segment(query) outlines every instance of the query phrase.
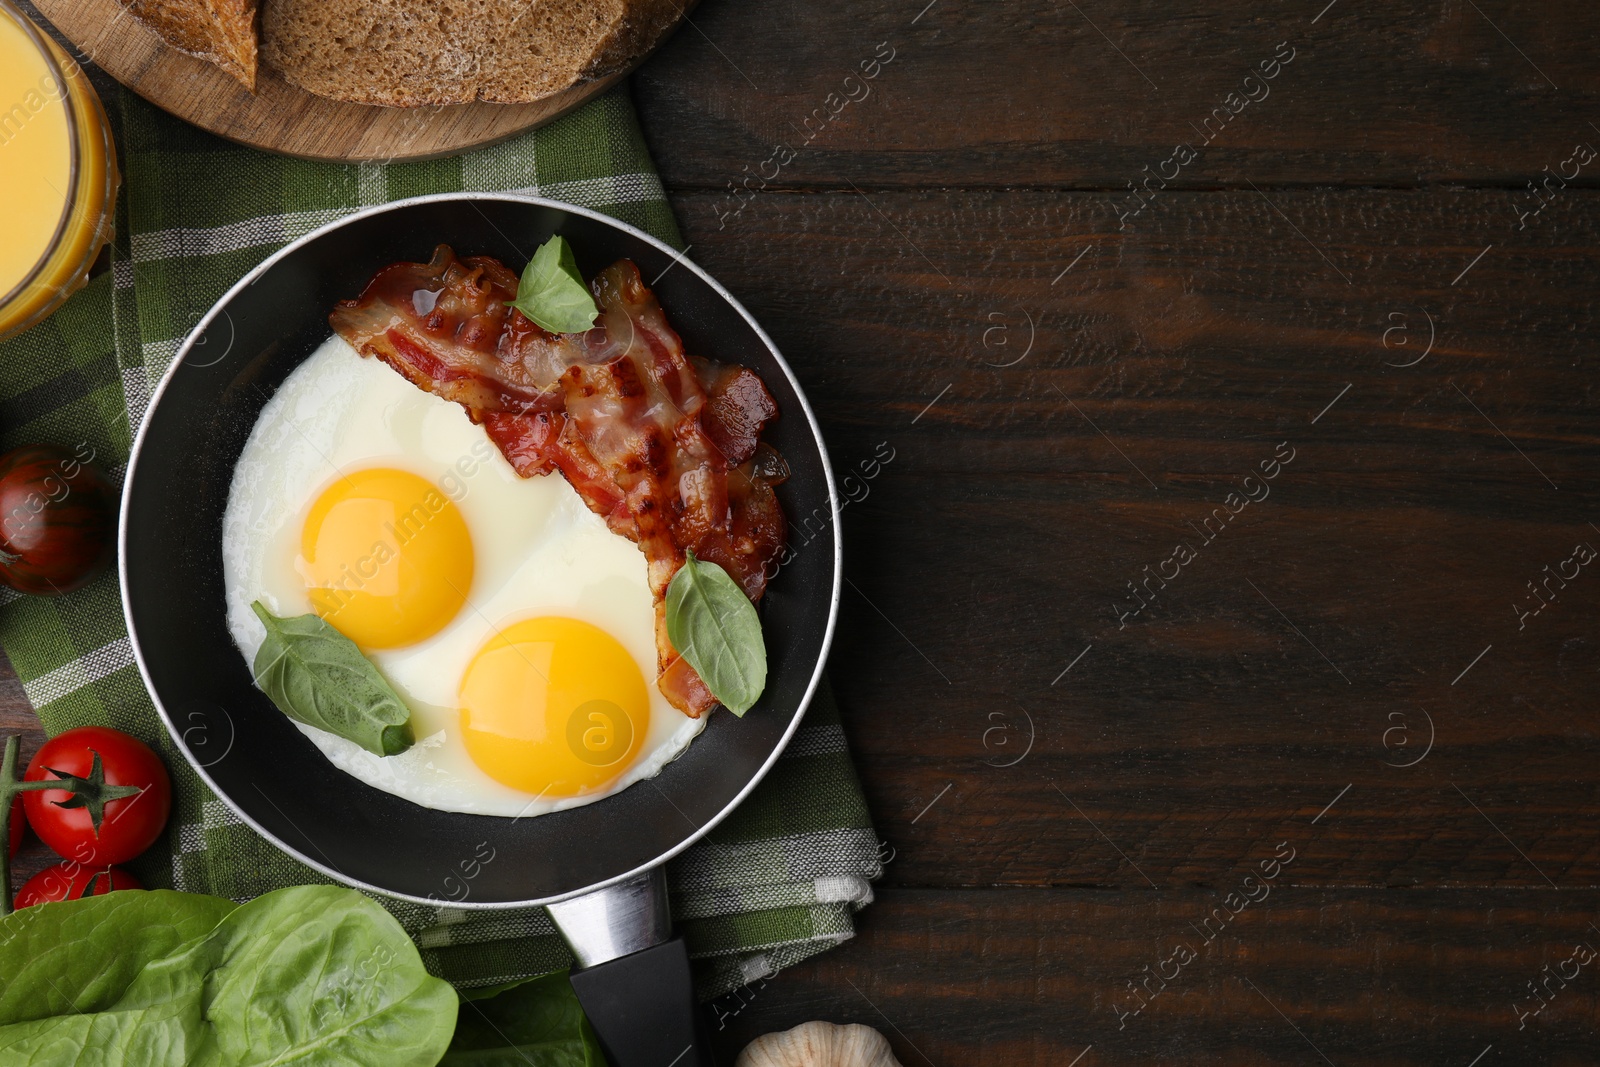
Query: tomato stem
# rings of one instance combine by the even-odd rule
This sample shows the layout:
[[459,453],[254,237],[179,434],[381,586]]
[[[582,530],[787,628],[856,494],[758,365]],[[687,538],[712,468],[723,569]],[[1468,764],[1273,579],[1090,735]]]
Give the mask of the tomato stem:
[[14,815],[13,802],[17,794],[27,791],[62,787],[59,783],[46,781],[24,782],[16,780],[16,768],[20,746],[20,736],[14,735],[6,738],[3,758],[0,762],[0,916],[8,915],[13,911],[10,875],[10,845],[11,821]]
[[6,738],[3,759],[0,763],[0,917],[12,913],[12,897],[10,875],[10,847],[16,765],[20,744],[20,737],[14,735]]
[[86,808],[90,814],[93,831],[97,838],[104,818],[104,806],[112,800],[135,796],[143,792],[143,787],[110,785],[105,782],[100,753],[91,749],[93,756],[92,768],[88,776],[79,776],[47,766],[42,769],[56,776],[56,780],[50,781],[48,787],[64,790],[72,794],[65,800],[51,802],[62,808]]

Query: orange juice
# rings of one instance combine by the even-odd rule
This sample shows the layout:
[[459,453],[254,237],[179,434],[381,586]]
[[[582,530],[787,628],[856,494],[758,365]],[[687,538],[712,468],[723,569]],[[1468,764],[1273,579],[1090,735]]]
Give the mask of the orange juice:
[[6,0],[0,0],[0,204],[5,207],[4,240],[0,242],[0,339],[13,335],[45,317],[87,280],[89,268],[111,236],[118,179],[108,123],[95,91],[76,63]]

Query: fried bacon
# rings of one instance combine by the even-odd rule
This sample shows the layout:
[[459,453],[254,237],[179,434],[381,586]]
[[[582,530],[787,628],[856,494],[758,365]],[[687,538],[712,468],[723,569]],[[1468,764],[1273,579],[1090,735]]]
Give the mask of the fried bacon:
[[724,568],[756,602],[787,539],[786,521],[772,488],[788,476],[781,456],[758,439],[764,425],[779,413],[760,376],[746,368],[686,356],[681,342],[631,260],[619,260],[590,283],[601,314],[594,328],[581,335],[550,334],[507,305],[517,290],[517,275],[489,256],[459,259],[441,244],[428,264],[396,263],[377,273],[358,300],[342,302],[329,317],[333,329],[365,356],[376,356],[424,390],[461,405],[523,477],[560,472],[609,528],[641,545],[655,602],[659,689],[675,707],[696,718],[716,700],[667,637],[665,590],[689,551]]

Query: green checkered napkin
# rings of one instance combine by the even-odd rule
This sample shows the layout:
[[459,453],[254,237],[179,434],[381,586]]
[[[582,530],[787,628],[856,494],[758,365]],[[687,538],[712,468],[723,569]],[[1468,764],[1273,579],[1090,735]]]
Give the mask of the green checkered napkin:
[[[455,158],[420,163],[341,165],[289,159],[225,143],[114,87],[105,95],[125,175],[111,266],[43,324],[0,346],[0,445],[42,442],[92,446],[111,477],[121,479],[132,435],[160,378],[195,322],[241,275],[283,244],[357,208],[417,194],[463,190],[526,191],[598,209],[682,246],[624,86],[555,123],[510,141]],[[710,838],[678,858],[669,869],[673,910],[697,963],[700,995],[709,1000],[853,936],[852,912],[872,899],[869,882],[881,872],[877,844],[831,696],[823,690],[788,750],[756,792]],[[56,599],[28,598],[0,589],[0,641],[48,731],[95,723],[112,725],[159,746],[175,781],[174,813],[165,840],[130,866],[145,884],[243,899],[286,885],[328,880],[263,840],[202,784],[169,742],[133,663],[114,573],[78,592]],[[563,968],[570,960],[542,908],[483,913],[383,901],[415,937],[431,970],[465,988]]]

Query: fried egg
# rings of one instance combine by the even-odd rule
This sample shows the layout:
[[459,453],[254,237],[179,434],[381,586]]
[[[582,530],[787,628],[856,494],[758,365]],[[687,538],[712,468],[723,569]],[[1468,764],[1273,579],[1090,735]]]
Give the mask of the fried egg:
[[641,549],[609,529],[559,474],[522,479],[460,407],[416,388],[378,360],[366,359],[335,335],[293,372],[263,409],[234,470],[222,537],[228,627],[248,664],[266,634],[249,605],[258,598],[276,616],[318,613],[356,643],[411,708],[415,746],[396,756],[380,757],[339,736],[295,722],[334,765],[372,786],[434,809],[511,817],[535,815],[592,802],[660,772],[704,726],[671,707],[656,687],[653,603]]

